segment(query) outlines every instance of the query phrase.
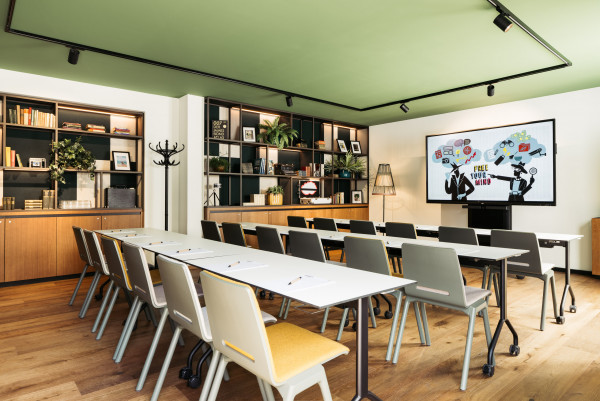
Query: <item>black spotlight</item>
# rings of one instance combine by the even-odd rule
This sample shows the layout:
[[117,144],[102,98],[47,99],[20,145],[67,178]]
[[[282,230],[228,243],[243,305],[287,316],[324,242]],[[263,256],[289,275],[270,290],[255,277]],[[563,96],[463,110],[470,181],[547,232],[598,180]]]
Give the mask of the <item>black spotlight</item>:
[[512,23],[507,17],[507,15],[501,12],[494,20],[493,23],[499,28],[503,31],[506,32],[511,28],[513,24]]
[[286,103],[288,107],[292,107],[293,105],[293,101],[292,96],[288,96],[290,95],[286,96]]
[[487,95],[490,97],[494,96],[495,92],[495,88],[494,85],[489,84],[487,88]]
[[409,107],[405,104],[404,103],[400,105],[400,109],[404,112],[407,113],[409,111]]
[[68,61],[70,64],[77,65],[80,52],[80,51],[74,48],[70,48],[69,54],[68,57]]

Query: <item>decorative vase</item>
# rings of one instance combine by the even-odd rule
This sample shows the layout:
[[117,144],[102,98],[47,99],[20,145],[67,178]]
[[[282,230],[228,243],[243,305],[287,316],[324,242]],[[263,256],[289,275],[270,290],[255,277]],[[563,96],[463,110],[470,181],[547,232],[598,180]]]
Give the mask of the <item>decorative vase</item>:
[[283,205],[283,194],[275,194],[269,193],[268,196],[268,204],[271,205]]
[[339,174],[340,178],[351,178],[351,174],[350,171],[341,169]]

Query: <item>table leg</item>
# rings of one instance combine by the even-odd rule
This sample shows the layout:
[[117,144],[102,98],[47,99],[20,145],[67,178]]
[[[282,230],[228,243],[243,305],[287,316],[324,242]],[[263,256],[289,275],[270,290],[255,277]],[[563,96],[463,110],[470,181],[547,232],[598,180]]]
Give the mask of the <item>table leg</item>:
[[368,326],[369,304],[369,297],[365,297],[358,300],[358,308],[356,342],[356,393],[352,400],[353,401],[358,401],[365,398],[374,401],[382,401],[377,396],[368,390]]
[[500,286],[500,318],[491,342],[488,348],[488,358],[487,362],[483,367],[483,373],[491,377],[494,373],[495,362],[494,353],[502,328],[505,323],[513,335],[513,342],[509,349],[511,355],[518,355],[520,351],[518,344],[518,334],[512,325],[506,317],[507,305],[507,291],[506,287],[507,267],[507,262],[505,258],[501,263]]
[[572,313],[576,312],[575,296],[572,288],[570,284],[570,265],[569,261],[570,251],[569,242],[567,241],[565,245],[565,285],[559,309],[559,315],[556,319],[558,324],[564,324],[565,320],[564,311],[565,303],[567,296],[567,292],[569,292],[571,296],[571,304],[568,310]]

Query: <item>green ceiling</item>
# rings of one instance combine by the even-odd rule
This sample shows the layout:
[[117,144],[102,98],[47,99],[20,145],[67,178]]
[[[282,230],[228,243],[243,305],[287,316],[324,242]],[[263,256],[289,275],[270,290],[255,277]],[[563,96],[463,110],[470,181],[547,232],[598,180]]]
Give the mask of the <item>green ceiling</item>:
[[[505,34],[491,23],[498,12],[485,0],[381,0],[377,1],[305,0],[292,2],[276,0],[232,1],[64,0],[17,0],[11,28],[228,77],[361,108],[430,93],[559,64],[559,60],[516,27]],[[370,125],[600,86],[600,23],[600,0],[556,1],[531,0],[527,1],[505,0],[504,5],[574,63],[572,67],[496,84],[496,96],[488,98],[483,87],[411,102],[409,114],[402,113],[397,105],[365,112],[348,110],[295,98],[292,111],[345,121]],[[0,68],[15,70],[175,97],[191,94],[223,98],[286,110],[284,95],[87,51],[83,52],[76,67],[67,63],[67,49],[63,46],[2,32],[0,36]],[[6,20],[9,0],[0,0],[0,18]]]

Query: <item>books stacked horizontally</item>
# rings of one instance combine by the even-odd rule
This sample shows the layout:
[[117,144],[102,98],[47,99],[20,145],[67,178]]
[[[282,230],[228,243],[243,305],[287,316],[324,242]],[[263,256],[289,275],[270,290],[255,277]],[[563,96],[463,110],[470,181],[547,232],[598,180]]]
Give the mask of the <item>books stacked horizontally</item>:
[[131,134],[130,129],[126,128],[122,128],[114,127],[112,133],[117,134],[125,135],[129,135]]
[[51,128],[55,126],[55,115],[51,113],[48,113],[37,110],[30,107],[22,107],[18,104],[15,109],[8,109],[8,123]]
[[87,208],[91,208],[91,201],[89,200],[61,200],[59,203],[59,208],[62,209],[74,209]]
[[87,124],[86,125],[86,131],[102,133],[106,133],[106,129],[103,125]]
[[16,154],[16,151],[7,146],[5,149],[4,166],[9,167],[23,167],[23,165],[19,154]]
[[63,121],[62,128],[68,129],[72,129],[81,130],[81,125],[80,123],[64,122]]
[[27,210],[42,209],[43,204],[42,202],[44,201],[40,200],[25,200],[24,203],[24,209]]

